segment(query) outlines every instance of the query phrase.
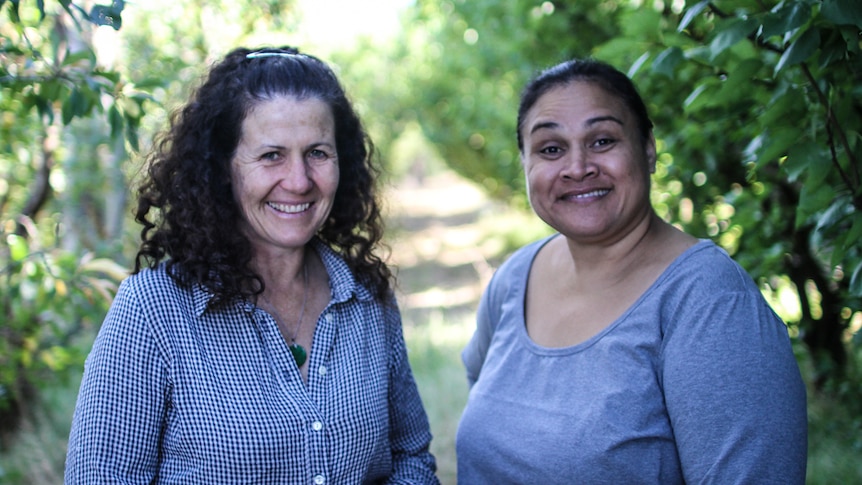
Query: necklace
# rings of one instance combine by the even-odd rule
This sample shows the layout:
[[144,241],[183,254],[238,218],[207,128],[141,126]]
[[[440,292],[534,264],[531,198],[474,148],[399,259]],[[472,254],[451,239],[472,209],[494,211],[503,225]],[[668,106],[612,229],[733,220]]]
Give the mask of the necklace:
[[[295,341],[302,326],[308,295],[308,276],[307,265],[303,262],[303,281],[304,285],[303,298],[300,315],[296,328],[293,335],[290,339],[288,347],[298,367],[300,367],[306,362],[308,355],[306,349]],[[284,320],[275,308],[264,295],[263,298],[270,310],[283,327],[284,325]]]

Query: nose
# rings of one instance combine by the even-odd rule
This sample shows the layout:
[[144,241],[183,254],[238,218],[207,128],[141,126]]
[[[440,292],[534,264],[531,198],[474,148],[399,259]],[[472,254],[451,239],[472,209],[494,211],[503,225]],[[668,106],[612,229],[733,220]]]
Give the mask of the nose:
[[286,160],[279,172],[279,185],[286,190],[293,193],[305,193],[309,191],[314,184],[309,172],[309,168],[304,159],[300,155]]
[[567,154],[562,161],[563,165],[560,171],[560,176],[565,179],[580,181],[595,175],[598,173],[598,169],[584,149],[571,149]]

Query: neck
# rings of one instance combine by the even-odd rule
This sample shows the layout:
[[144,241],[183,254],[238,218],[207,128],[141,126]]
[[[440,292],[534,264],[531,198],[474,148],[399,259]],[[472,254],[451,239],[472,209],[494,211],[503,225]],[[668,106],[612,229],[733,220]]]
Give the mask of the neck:
[[278,295],[290,294],[303,290],[304,284],[303,268],[309,264],[306,252],[303,248],[289,253],[283,253],[275,257],[256,256],[252,266],[255,271],[263,280],[265,287],[264,295],[271,299]]
[[568,265],[572,266],[577,281],[595,288],[599,288],[611,286],[627,277],[639,267],[649,264],[655,259],[655,254],[661,251],[660,246],[668,240],[676,230],[658,217],[653,211],[644,220],[624,236],[614,241],[597,244],[593,243],[585,243],[565,238],[566,250],[559,257],[568,259]]

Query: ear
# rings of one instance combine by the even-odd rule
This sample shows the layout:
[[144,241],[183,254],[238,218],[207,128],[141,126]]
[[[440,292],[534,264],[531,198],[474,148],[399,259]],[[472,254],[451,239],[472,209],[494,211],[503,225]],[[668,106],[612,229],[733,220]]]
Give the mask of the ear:
[[649,173],[654,174],[656,170],[657,155],[656,150],[656,144],[654,135],[651,131],[649,137],[645,145],[646,157],[649,169]]

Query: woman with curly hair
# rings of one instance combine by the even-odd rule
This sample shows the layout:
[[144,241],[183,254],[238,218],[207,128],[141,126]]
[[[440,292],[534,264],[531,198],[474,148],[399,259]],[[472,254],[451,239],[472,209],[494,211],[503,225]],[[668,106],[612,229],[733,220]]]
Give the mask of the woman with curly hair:
[[437,483],[428,422],[407,359],[399,312],[390,286],[391,272],[376,253],[383,229],[374,187],[377,169],[373,162],[373,146],[332,70],[317,58],[287,48],[235,49],[214,67],[186,105],[172,115],[170,129],[158,138],[139,192],[136,219],[144,226],[133,275],[123,282],[88,357],[72,427],[66,466],[66,483],[122,482],[161,483]]

